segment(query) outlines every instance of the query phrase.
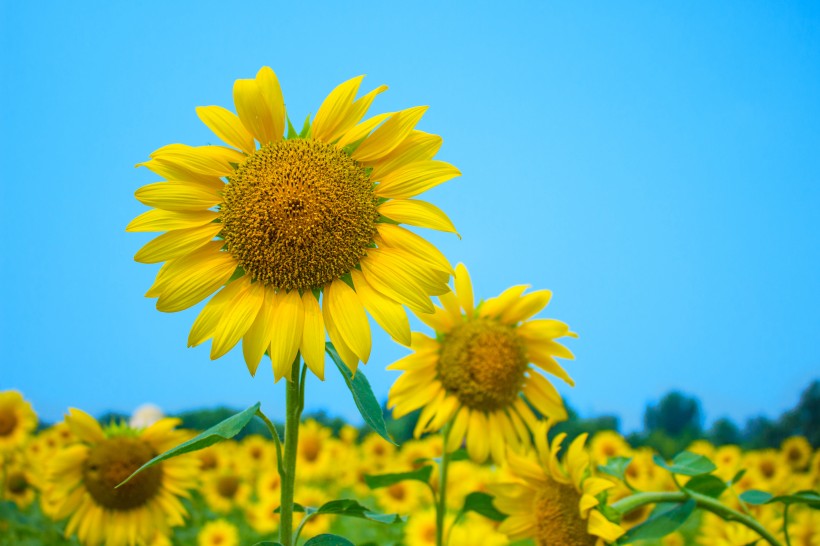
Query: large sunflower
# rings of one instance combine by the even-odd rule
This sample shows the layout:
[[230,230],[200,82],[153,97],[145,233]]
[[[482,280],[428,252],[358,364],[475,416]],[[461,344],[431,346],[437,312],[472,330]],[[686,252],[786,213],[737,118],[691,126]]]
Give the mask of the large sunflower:
[[547,440],[548,424],[541,422],[535,435],[535,453],[528,456],[521,456],[508,451],[508,469],[515,482],[490,484],[488,488],[495,497],[494,503],[497,509],[509,516],[497,528],[512,540],[532,538],[538,546],[593,546],[617,540],[625,532],[619,525],[608,520],[597,508],[600,502],[596,496],[614,486],[614,482],[592,476],[590,472],[590,457],[583,447],[588,434],[581,434],[571,443],[561,463],[557,455],[567,434],[558,434],[550,445]]
[[373,99],[387,88],[383,85],[356,99],[363,76],[355,77],[334,89],[298,135],[288,122],[288,135],[283,139],[287,118],[281,89],[273,70],[264,66],[254,79],[236,80],[233,92],[237,115],[216,105],[196,109],[201,120],[230,147],[172,144],[155,151],[143,165],[166,180],[142,187],[135,193],[138,200],[153,208],[134,219],[126,229],[135,232],[166,232],[144,246],[134,258],[143,263],[165,262],[146,296],[158,298],[157,309],[167,312],[184,310],[218,292],[203,308],[189,333],[189,347],[212,338],[211,359],[221,357],[242,340],[245,362],[253,375],[266,351],[271,357],[275,379],[288,376],[298,351],[315,375],[323,379],[325,330],[347,366],[355,371],[359,361],[368,362],[372,340],[365,310],[397,341],[410,345],[410,327],[402,304],[422,314],[434,311],[429,296],[446,293],[452,266],[432,244],[398,224],[455,232],[453,225],[441,209],[413,197],[461,173],[452,165],[432,159],[442,143],[441,137],[414,129],[427,107],[416,107],[363,119]]
[[532,445],[531,433],[538,422],[530,406],[553,420],[565,420],[566,414],[561,397],[553,385],[540,374],[542,370],[561,378],[572,386],[573,382],[554,357],[573,358],[572,353],[554,339],[576,335],[562,322],[551,319],[527,320],[548,305],[552,292],[542,290],[523,295],[526,286],[515,286],[475,307],[471,281],[465,265],[459,264],[455,270],[455,291],[440,296],[442,308],[436,307],[433,314],[417,316],[436,331],[436,339],[414,332],[412,342],[414,353],[390,365],[388,369],[404,371],[390,389],[388,403],[395,419],[423,407],[414,433],[417,437],[426,432],[439,430],[452,420],[446,448],[449,452],[457,449],[465,438],[470,457],[480,464],[490,455],[497,462],[503,461],[506,445],[518,450]]
[[13,390],[0,391],[0,461],[3,461],[4,454],[23,447],[30,438],[33,431],[37,425],[37,416],[31,406],[18,391]]
[[143,430],[132,429],[124,425],[113,424],[103,429],[96,420],[82,411],[71,409],[66,421],[80,441],[66,446],[55,455],[47,467],[46,484],[43,494],[50,516],[56,520],[69,517],[65,532],[66,537],[76,534],[83,545],[129,546],[148,543],[158,535],[169,536],[171,527],[181,525],[186,511],[180,500],[196,483],[197,458],[182,456],[167,460],[145,470],[123,486],[114,488],[151,458],[179,444],[189,437],[186,432],[172,429],[181,422],[177,419],[163,419]]

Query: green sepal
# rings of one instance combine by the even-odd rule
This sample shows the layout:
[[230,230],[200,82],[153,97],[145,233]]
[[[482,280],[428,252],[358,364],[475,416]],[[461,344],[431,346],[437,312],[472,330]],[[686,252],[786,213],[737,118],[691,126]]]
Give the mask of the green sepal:
[[639,540],[651,540],[660,538],[674,532],[683,525],[696,508],[696,500],[690,499],[681,504],[672,504],[666,503],[657,505],[647,520],[631,529],[619,540],[626,544]]
[[381,407],[374,394],[366,377],[362,370],[358,370],[354,376],[352,372],[342,360],[332,343],[328,342],[326,346],[326,351],[336,365],[343,377],[348,388],[352,394],[356,405],[364,420],[371,429],[393,445],[397,445],[388,434]]
[[222,441],[232,438],[238,434],[254,417],[261,404],[258,402],[252,406],[226,419],[191,439],[155,457],[144,464],[116,487],[120,487],[142,471],[163,461],[176,456],[200,450]]
[[287,132],[286,139],[291,140],[289,139],[294,139],[299,138],[299,134],[296,131],[289,117],[290,116],[286,116],[287,126]]
[[507,515],[497,509],[493,504],[494,496],[483,492],[472,492],[466,496],[460,513],[466,513],[471,511],[479,514],[493,521],[498,522],[502,521],[507,518]]
[[299,138],[303,139],[307,139],[311,137],[311,131],[312,127],[310,121],[310,114],[308,114],[303,125],[303,127],[298,136]]
[[305,542],[304,546],[355,546],[354,543],[343,537],[331,534],[322,534],[314,537]]
[[397,473],[390,473],[373,475],[367,474],[364,475],[365,482],[369,488],[376,489],[386,487],[405,481],[417,481],[428,484],[433,470],[433,466],[427,465],[412,471]]
[[727,489],[727,484],[715,475],[709,474],[703,474],[690,479],[683,487],[684,490],[695,492],[716,499]]
[[653,460],[655,464],[673,473],[692,477],[703,474],[707,474],[717,469],[716,465],[707,457],[687,451],[683,451],[674,457],[671,464],[667,464],[665,460],[658,455],[653,456]]

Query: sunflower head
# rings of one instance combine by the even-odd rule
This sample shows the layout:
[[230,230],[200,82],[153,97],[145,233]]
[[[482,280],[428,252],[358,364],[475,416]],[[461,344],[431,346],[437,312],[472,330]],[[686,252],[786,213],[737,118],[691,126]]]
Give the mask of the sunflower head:
[[30,438],[33,431],[37,425],[37,416],[29,403],[22,396],[20,392],[13,390],[0,391],[0,457],[5,452],[13,451],[24,446]]
[[432,314],[418,314],[419,318],[435,330],[435,339],[414,332],[411,346],[416,352],[388,367],[403,372],[390,390],[388,404],[396,418],[423,407],[415,432],[416,436],[443,428],[445,424],[452,421],[446,447],[450,452],[460,446],[465,439],[471,459],[481,463],[490,455],[498,462],[504,459],[505,446],[523,450],[532,445],[531,432],[538,421],[532,408],[554,421],[565,419],[567,415],[560,395],[542,373],[553,374],[573,386],[573,382],[555,358],[573,358],[572,352],[555,340],[562,337],[577,337],[563,322],[551,319],[529,320],[549,303],[551,291],[542,290],[524,294],[527,286],[516,286],[476,306],[470,277],[465,266],[460,263],[455,270],[455,290],[439,296],[441,304]]
[[365,118],[372,101],[387,88],[383,85],[356,99],[363,77],[352,78],[332,91],[300,133],[290,128],[284,136],[287,117],[279,81],[271,69],[264,66],[254,79],[238,80],[234,87],[235,114],[219,106],[198,107],[199,118],[228,146],[189,146],[174,143],[155,151],[143,165],[165,180],[138,189],[136,198],[152,208],[129,223],[128,231],[166,232],[142,247],[134,259],[146,263],[165,262],[147,296],[158,298],[157,309],[168,312],[186,309],[212,296],[193,325],[188,344],[193,347],[212,338],[211,359],[222,357],[242,339],[243,358],[253,375],[265,353],[270,356],[276,380],[288,376],[298,352],[317,376],[323,379],[325,338],[328,334],[342,359],[354,372],[359,361],[368,362],[372,337],[366,311],[397,341],[409,345],[410,331],[403,305],[419,312],[432,312],[430,296],[446,293],[452,266],[434,246],[398,224],[456,232],[443,211],[414,197],[460,174],[452,165],[433,159],[442,143],[440,137],[415,129],[427,107],[415,107]]
[[56,452],[47,466],[43,496],[50,515],[56,519],[69,518],[66,528],[66,536],[76,534],[82,544],[93,546],[109,540],[116,544],[131,545],[149,543],[157,537],[168,536],[171,527],[183,524],[185,510],[178,497],[195,485],[196,459],[187,456],[176,457],[148,468],[123,485],[118,485],[152,458],[187,439],[188,433],[174,429],[180,422],[176,419],[163,419],[144,429],[133,429],[121,422],[102,427],[94,418],[79,410],[71,409],[65,421],[78,441],[66,445]]
[[613,482],[592,476],[589,456],[584,447],[587,435],[583,434],[572,441],[562,461],[557,455],[567,434],[558,434],[551,443],[547,441],[548,424],[542,421],[537,428],[535,452],[523,457],[511,451],[507,454],[508,471],[514,480],[508,483],[489,484],[489,489],[495,496],[495,507],[509,515],[498,528],[513,540],[531,538],[539,546],[590,546],[616,540],[625,532],[619,525],[608,520],[599,509],[600,505],[599,495],[614,486]]

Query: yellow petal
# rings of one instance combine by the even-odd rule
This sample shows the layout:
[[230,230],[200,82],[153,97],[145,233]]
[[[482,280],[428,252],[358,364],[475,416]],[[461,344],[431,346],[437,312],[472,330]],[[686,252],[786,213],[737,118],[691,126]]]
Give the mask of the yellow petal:
[[69,408],[69,413],[65,418],[66,423],[77,438],[84,442],[91,444],[95,444],[103,441],[105,437],[102,429],[97,421],[87,413],[75,408]]
[[497,465],[501,465],[505,460],[505,447],[506,447],[502,433],[502,430],[495,412],[491,412],[487,414],[487,427],[486,431],[488,438],[490,449],[490,454],[493,460]]
[[132,220],[126,228],[126,232],[158,232],[189,228],[201,226],[212,222],[220,216],[219,212],[206,210],[193,212],[184,212],[170,211],[159,209],[152,209],[141,214]]
[[263,303],[254,321],[243,338],[243,355],[250,374],[254,376],[264,354],[271,344],[271,337],[274,333],[274,313],[277,301],[275,289],[265,287]]
[[571,386],[575,385],[574,381],[552,356],[548,349],[541,346],[541,342],[527,341],[527,351],[528,359],[539,367],[547,372],[556,376],[562,379]]
[[237,148],[250,155],[255,151],[254,137],[246,130],[241,121],[236,115],[224,108],[219,106],[205,106],[196,108],[197,114],[201,121],[221,139],[226,143]]
[[222,197],[217,192],[197,184],[191,184],[183,182],[161,182],[143,186],[135,192],[135,197],[142,203],[148,206],[170,211],[199,211],[211,208],[222,201]]
[[341,126],[345,123],[359,88],[364,76],[360,75],[338,85],[326,98],[317,111],[311,127],[313,138],[326,142],[333,142],[339,135]]
[[158,310],[165,312],[176,312],[192,306],[201,301],[227,282],[237,267],[237,261],[228,253],[219,251],[223,241],[214,241],[208,243],[196,251],[171,262],[167,271],[156,306]]
[[217,191],[221,191],[224,186],[224,182],[216,175],[205,175],[196,173],[177,164],[172,162],[160,159],[151,159],[149,161],[137,164],[136,167],[143,166],[169,181],[176,181],[192,183]]
[[246,275],[234,282],[241,283],[242,287],[223,312],[219,323],[215,331],[210,356],[212,360],[219,358],[233,348],[246,333],[255,320],[264,301],[264,288],[260,282],[250,283],[250,275]]
[[551,290],[539,290],[523,296],[516,301],[502,313],[500,318],[503,323],[510,324],[515,324],[531,317],[541,311],[549,302],[552,296]]
[[159,236],[149,242],[138,251],[134,258],[138,263],[156,263],[172,259],[194,251],[213,239],[221,231],[222,223],[209,223],[202,226],[170,231]]
[[387,113],[379,114],[368,119],[360,123],[343,134],[336,144],[336,147],[343,148],[349,145],[357,143],[366,137],[380,124],[394,114],[392,111]]
[[368,361],[371,349],[371,337],[369,324],[361,301],[354,290],[341,279],[336,279],[326,287],[324,295],[324,307],[331,314],[335,325],[346,344],[364,364]]
[[373,165],[373,169],[370,176],[371,180],[377,181],[396,170],[414,162],[432,159],[441,147],[443,141],[440,136],[420,131],[414,130],[402,143],[391,152]]
[[386,246],[400,249],[419,258],[439,270],[452,274],[453,270],[448,260],[434,245],[418,235],[400,226],[386,223],[378,223],[377,228],[378,232],[377,239],[378,246]]
[[610,521],[597,510],[592,510],[589,514],[589,521],[588,530],[590,534],[601,537],[608,542],[614,542],[625,533],[624,529],[618,525]]
[[231,164],[241,164],[246,158],[245,154],[226,147],[212,145],[195,147],[179,144],[172,144],[159,149],[151,154],[152,158],[171,162],[196,173],[212,176],[226,176],[232,173],[234,169]]
[[489,453],[489,439],[487,433],[487,421],[484,413],[478,410],[473,410],[470,415],[469,426],[467,430],[467,448],[470,458],[476,463],[482,463],[486,460]]
[[456,296],[452,291],[439,296],[439,299],[449,315],[453,323],[460,323],[463,319],[461,307]]
[[343,363],[355,374],[357,369],[359,360],[357,355],[348,347],[336,326],[331,315],[328,310],[326,295],[322,308],[324,322],[330,339]]
[[428,313],[433,312],[433,305],[425,291],[414,277],[397,268],[390,258],[380,254],[378,250],[371,250],[360,262],[362,271],[369,285],[386,296],[415,310]]
[[336,136],[339,136],[360,122],[366,113],[376,96],[389,89],[385,84],[374,89],[354,102],[342,124],[337,129]]
[[425,160],[409,164],[384,176],[375,188],[376,195],[385,198],[407,199],[415,196],[451,179],[461,175],[460,171],[450,163],[434,160]]
[[391,152],[409,135],[428,108],[423,106],[406,109],[394,114],[363,141],[351,155],[353,159],[362,162],[371,162],[379,159]]
[[498,296],[487,300],[482,304],[479,313],[480,317],[498,317],[512,305],[528,287],[528,285],[517,285],[507,289]]
[[394,339],[405,346],[409,346],[411,342],[411,332],[407,314],[400,304],[377,291],[371,287],[361,272],[357,270],[352,270],[351,274],[355,289],[362,303],[373,318]]
[[271,341],[270,352],[275,382],[284,377],[290,382],[293,364],[301,344],[304,322],[304,309],[301,298],[297,290],[293,290],[285,294],[281,291],[275,295],[275,301],[271,325]]
[[232,305],[235,298],[240,291],[246,287],[247,278],[244,282],[239,282],[242,278],[228,284],[206,303],[200,312],[193,324],[188,337],[188,347],[194,347],[211,338],[216,330],[225,311]]
[[455,269],[454,283],[456,295],[465,313],[468,317],[472,316],[474,309],[474,298],[472,284],[468,271],[463,263],[458,263]]
[[548,340],[562,337],[569,334],[569,327],[566,323],[553,319],[539,319],[526,322],[520,325],[516,331],[521,338],[528,340]]
[[447,452],[452,452],[461,447],[469,422],[469,416],[470,412],[469,408],[463,407],[457,413],[450,431],[446,439],[446,447]]
[[416,317],[438,333],[444,333],[448,332],[453,328],[454,324],[452,315],[443,308],[434,307],[434,313],[415,313]]
[[538,373],[534,370],[530,370],[524,388],[524,392],[527,398],[540,413],[555,420],[564,420],[568,417],[560,395],[553,385]]
[[440,295],[445,294],[450,291],[448,284],[450,277],[449,273],[430,267],[425,263],[413,255],[399,248],[384,247],[373,251],[379,253],[380,259],[388,260],[395,268],[403,271],[410,275],[419,286],[424,290],[426,294],[435,295]]
[[451,221],[443,211],[430,203],[418,200],[403,199],[401,200],[390,200],[380,205],[376,210],[383,216],[400,223],[458,234]]
[[277,76],[270,67],[262,67],[257,73],[256,78],[259,88],[266,105],[269,112],[272,135],[269,141],[277,141],[283,138],[285,125],[286,113],[283,95]]
[[321,308],[318,301],[311,291],[306,291],[302,296],[304,311],[304,327],[300,349],[301,354],[307,366],[320,380],[324,380],[325,327]]

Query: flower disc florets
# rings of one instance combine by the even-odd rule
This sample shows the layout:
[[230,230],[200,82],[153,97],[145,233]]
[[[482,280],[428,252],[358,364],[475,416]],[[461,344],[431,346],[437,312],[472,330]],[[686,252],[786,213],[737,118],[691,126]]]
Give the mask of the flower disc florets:
[[17,417],[12,411],[0,409],[0,436],[7,436],[11,434],[15,429],[17,425],[18,421]]
[[314,140],[293,139],[281,141],[262,147],[237,168],[225,190],[222,208],[223,234],[228,250],[251,277],[279,290],[307,290],[327,284],[352,270],[372,244],[379,215],[376,210],[378,203],[367,171],[344,151],[332,145]]
[[116,437],[107,439],[92,447],[82,470],[84,483],[88,491],[95,501],[104,507],[114,510],[129,510],[143,505],[157,494],[162,484],[162,463],[155,465],[144,470],[127,483],[118,488],[115,487],[157,454],[148,444],[137,438]]
[[446,335],[441,343],[441,351],[437,370],[442,384],[447,391],[456,395],[464,406],[485,411],[491,411],[509,406],[516,398],[523,385],[528,362],[523,344],[516,334],[514,328],[491,319],[475,319],[455,328]]
[[572,485],[549,481],[542,488],[535,498],[533,508],[536,524],[536,538],[538,546],[595,546],[597,537],[588,533],[588,522],[581,518],[579,512],[579,504],[581,496]]

